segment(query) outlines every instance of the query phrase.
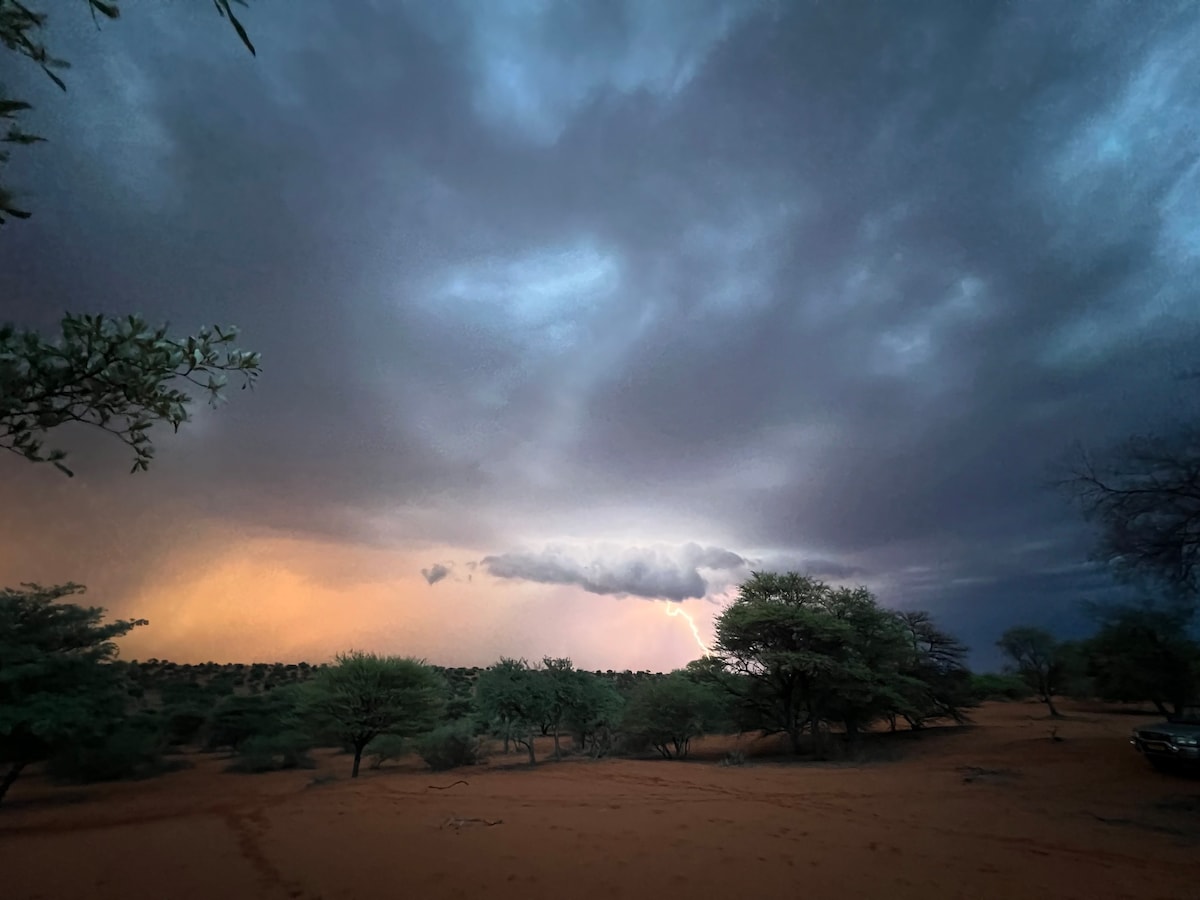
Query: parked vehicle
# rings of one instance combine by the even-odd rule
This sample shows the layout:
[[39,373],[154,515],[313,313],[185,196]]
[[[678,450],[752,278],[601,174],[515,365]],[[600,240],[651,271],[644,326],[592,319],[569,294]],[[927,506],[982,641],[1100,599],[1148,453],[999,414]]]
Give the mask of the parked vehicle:
[[1200,770],[1200,706],[1184,707],[1180,714],[1169,717],[1168,721],[1134,729],[1130,743],[1158,770],[1168,770],[1186,768]]

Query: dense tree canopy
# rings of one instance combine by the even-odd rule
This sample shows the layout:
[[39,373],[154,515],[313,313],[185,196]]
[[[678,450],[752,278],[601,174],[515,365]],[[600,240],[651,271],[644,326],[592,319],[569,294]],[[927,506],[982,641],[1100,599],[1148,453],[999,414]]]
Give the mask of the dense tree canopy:
[[719,615],[713,656],[740,679],[732,685],[762,730],[787,733],[794,752],[801,752],[801,736],[807,729],[819,745],[825,723],[840,723],[851,739],[878,718],[902,713],[915,724],[937,715],[958,715],[959,699],[946,690],[946,679],[961,662],[961,649],[954,641],[935,629],[927,616],[906,621],[894,612],[881,608],[866,588],[834,587],[813,577],[794,573],[755,573],[741,587],[738,598]]
[[0,801],[28,764],[50,758],[57,750],[98,736],[125,715],[128,697],[122,670],[110,664],[118,652],[113,640],[147,623],[143,620],[120,620],[104,623],[105,610],[59,601],[85,591],[82,585],[70,584],[48,587],[26,583],[21,591],[7,588],[0,592],[0,767],[8,767],[0,782]]
[[320,735],[345,742],[354,752],[352,777],[358,777],[364,748],[382,733],[409,736],[430,731],[436,726],[443,711],[448,691],[444,679],[422,661],[404,657],[382,656],[373,653],[351,652],[337,656],[335,664],[322,669],[305,688],[304,713]]
[[692,739],[705,734],[705,723],[712,717],[712,708],[717,701],[710,686],[699,683],[680,671],[661,679],[644,682],[634,690],[624,710],[621,727],[623,732],[654,747],[665,759],[687,757]]
[[1082,652],[1097,694],[1107,700],[1127,702],[1152,702],[1161,714],[1177,713],[1200,698],[1200,644],[1189,636],[1190,615],[1171,609],[1124,607],[1109,612],[1098,631],[1082,645]]
[[547,721],[553,701],[547,680],[524,660],[504,657],[480,675],[477,685],[477,700],[481,715],[494,724],[498,732],[506,739],[526,748],[531,766],[536,763],[534,737],[543,721]]

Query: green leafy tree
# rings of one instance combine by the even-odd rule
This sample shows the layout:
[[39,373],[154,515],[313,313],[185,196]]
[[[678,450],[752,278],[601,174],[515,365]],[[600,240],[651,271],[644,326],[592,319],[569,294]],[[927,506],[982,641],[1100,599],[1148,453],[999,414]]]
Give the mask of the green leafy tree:
[[[66,81],[57,73],[70,67],[68,62],[51,54],[41,39],[48,15],[34,10],[23,0],[0,0],[0,47],[24,57],[40,67],[63,92],[67,89]],[[9,152],[3,145],[27,145],[42,142],[46,139],[22,130],[18,121],[20,116],[32,109],[29,103],[7,96],[0,85],[0,124],[7,123],[7,130],[0,134],[0,167],[9,160]],[[229,20],[244,45],[253,55],[256,51],[244,27],[234,13],[233,5],[245,6],[245,0],[213,0],[218,13]],[[31,213],[18,207],[12,191],[0,182],[0,226],[8,217],[26,219]],[[94,20],[101,18],[113,20],[120,16],[118,0],[84,0]]]
[[752,686],[747,678],[733,673],[718,657],[709,654],[688,663],[682,671],[685,676],[706,689],[712,697],[709,715],[705,722],[705,733],[738,733],[759,728],[758,716],[742,702]]
[[514,659],[505,657],[479,675],[477,686],[477,702],[482,715],[495,724],[501,736],[527,749],[530,765],[536,765],[535,736],[541,725],[548,717],[548,710],[552,701],[547,680],[544,674],[531,667],[524,659]]
[[1082,651],[1097,693],[1106,700],[1121,702],[1151,702],[1162,715],[1177,714],[1200,697],[1200,643],[1188,636],[1191,615],[1175,609],[1157,609],[1146,607],[1125,607],[1108,611],[1098,632],[1082,644]]
[[305,685],[305,714],[320,734],[345,742],[353,752],[352,778],[358,776],[364,750],[371,741],[383,734],[410,736],[429,731],[434,727],[444,710],[447,691],[445,680],[421,660],[353,651],[336,657],[336,664],[320,671],[314,679]]
[[795,753],[803,751],[802,735],[806,729],[813,735],[819,753],[823,748],[823,729],[826,723],[841,722],[851,740],[873,720],[905,705],[907,696],[919,685],[902,667],[911,657],[911,646],[895,616],[880,607],[866,588],[833,587],[813,577],[793,573],[755,573],[741,586],[738,598],[718,616],[713,656],[739,678],[740,703],[764,733],[785,732]]
[[1052,717],[1062,717],[1052,698],[1061,691],[1066,670],[1062,645],[1053,635],[1042,629],[1029,626],[1020,626],[1008,629],[996,644],[1009,660],[1011,668],[1017,674],[1022,677],[1041,702],[1045,703]]
[[584,673],[576,671],[570,658],[553,658],[548,656],[543,658],[542,667],[536,671],[545,680],[545,695],[544,720],[553,736],[554,752],[555,759],[561,759],[561,750],[560,737],[564,722],[571,709],[580,703]]
[[681,672],[675,672],[663,679],[645,682],[634,689],[625,707],[620,729],[625,733],[651,745],[666,759],[687,757],[692,739],[704,734],[704,722],[711,714],[711,707],[714,701],[713,694],[705,687]]
[[577,672],[578,680],[577,688],[562,716],[562,720],[572,734],[577,747],[595,757],[607,754],[611,748],[613,734],[618,727],[620,715],[625,701],[612,682],[589,673]]
[[0,802],[28,764],[45,760],[66,747],[102,737],[124,716],[128,704],[127,683],[123,670],[111,664],[118,654],[114,640],[147,623],[143,619],[103,622],[105,610],[58,601],[85,592],[84,586],[70,583],[51,587],[23,583],[21,591],[7,588],[0,592],[0,766],[8,767],[0,783]]
[[138,316],[65,315],[60,338],[52,342],[31,330],[19,330],[11,325],[0,326],[0,446],[33,462],[50,462],[69,476],[63,449],[44,449],[44,435],[68,423],[83,423],[110,432],[134,451],[133,472],[147,469],[155,451],[148,431],[157,422],[169,423],[176,432],[187,419],[191,396],[171,384],[177,379],[205,389],[213,406],[220,404],[228,371],[241,375],[243,389],[253,385],[261,371],[259,354],[236,348],[236,328],[202,328],[196,335],[177,339],[168,336],[166,327],[152,328]]
[[212,750],[226,748],[238,754],[249,741],[297,729],[299,698],[296,693],[281,689],[259,694],[227,696],[217,703],[208,720],[206,746]]

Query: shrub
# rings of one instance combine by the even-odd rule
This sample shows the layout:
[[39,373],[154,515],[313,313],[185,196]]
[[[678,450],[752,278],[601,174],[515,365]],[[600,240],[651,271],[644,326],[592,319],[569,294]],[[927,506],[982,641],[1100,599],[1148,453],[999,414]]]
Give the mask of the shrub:
[[283,732],[285,719],[290,711],[287,696],[267,694],[240,696],[232,695],[221,700],[211,712],[208,722],[206,747],[212,750],[227,748],[240,753],[243,744],[255,738],[266,737]]
[[[403,736],[389,733],[379,735],[373,739],[366,745],[364,752],[371,760],[370,768],[379,769],[385,762],[401,758],[411,752],[412,748],[410,739]],[[352,748],[347,752],[354,752]]]
[[650,744],[665,758],[685,758],[693,738],[703,734],[703,723],[713,701],[712,693],[683,674],[677,672],[658,680],[642,682],[631,694],[623,714],[621,730],[631,738],[639,738]]
[[735,749],[726,754],[727,755],[720,760],[719,765],[727,767],[734,766],[740,766],[744,765],[746,759],[745,752],[739,749]]
[[235,760],[229,767],[230,771],[256,773],[301,768],[314,768],[315,764],[310,755],[311,739],[303,732],[291,731],[273,735],[258,735],[249,738],[240,743]]
[[970,675],[969,690],[972,700],[976,702],[997,701],[1018,701],[1030,698],[1033,694],[1024,679],[1017,675],[986,674],[974,674]]
[[208,713],[200,708],[188,706],[175,709],[169,709],[164,712],[166,718],[165,729],[166,742],[168,746],[177,746],[195,744],[198,740],[200,734],[208,719]]
[[63,746],[47,761],[47,773],[56,780],[73,783],[90,783],[148,777],[184,766],[179,761],[164,761],[163,754],[166,745],[159,718],[150,712],[131,717],[106,734],[81,742]]
[[478,764],[485,759],[484,743],[475,733],[474,724],[468,719],[447,724],[422,737],[417,743],[417,751],[421,757],[432,770],[439,771]]

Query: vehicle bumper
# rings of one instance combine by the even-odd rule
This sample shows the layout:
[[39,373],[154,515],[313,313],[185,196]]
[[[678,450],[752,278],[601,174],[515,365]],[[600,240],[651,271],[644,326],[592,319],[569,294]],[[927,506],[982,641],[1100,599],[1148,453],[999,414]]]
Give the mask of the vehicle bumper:
[[1200,763],[1200,747],[1182,747],[1167,743],[1143,741],[1133,737],[1130,742],[1139,753],[1161,759],[1173,760],[1183,763]]

